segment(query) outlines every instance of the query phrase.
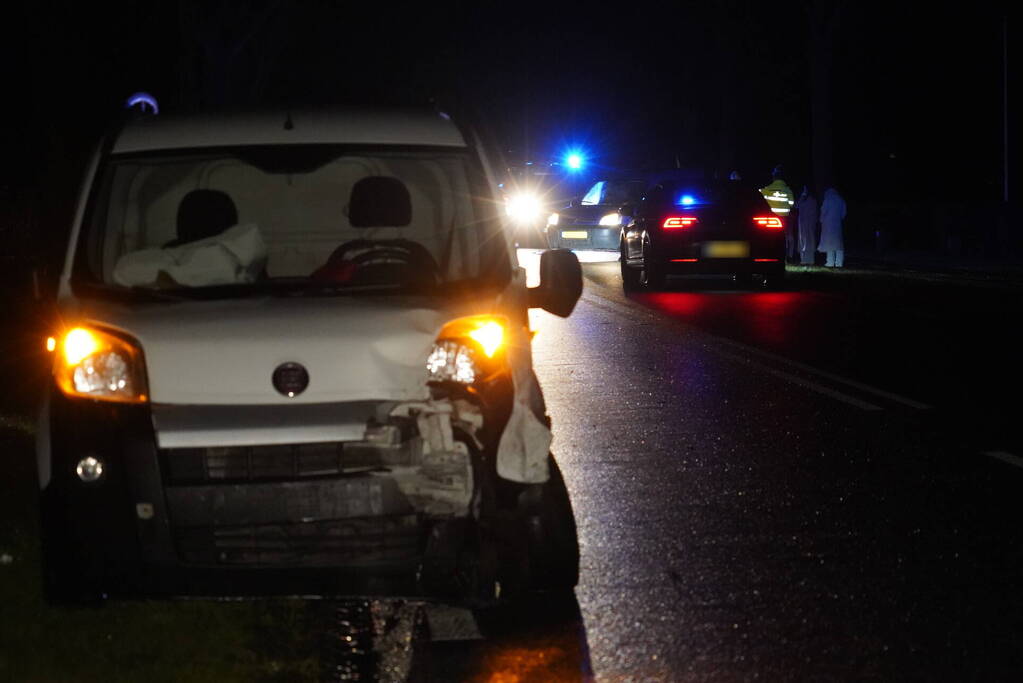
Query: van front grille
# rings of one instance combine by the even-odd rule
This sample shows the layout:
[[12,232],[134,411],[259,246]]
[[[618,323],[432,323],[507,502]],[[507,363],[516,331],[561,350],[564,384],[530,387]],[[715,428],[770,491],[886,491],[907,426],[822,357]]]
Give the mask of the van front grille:
[[173,531],[179,557],[184,563],[200,565],[289,566],[300,567],[353,566],[411,562],[418,557],[422,530],[418,519],[413,513],[401,516],[325,520],[309,523],[287,523],[252,525],[224,525],[176,528]]
[[160,451],[166,486],[170,486],[212,482],[239,482],[269,480],[296,480],[369,471],[382,465],[379,454],[371,448],[347,448],[343,442],[320,443],[229,447],[165,449]]

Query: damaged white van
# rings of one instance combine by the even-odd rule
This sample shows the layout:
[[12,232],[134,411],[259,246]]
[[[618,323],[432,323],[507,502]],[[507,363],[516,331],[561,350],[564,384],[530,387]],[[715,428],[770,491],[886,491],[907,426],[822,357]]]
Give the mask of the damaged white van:
[[152,115],[130,121],[103,142],[86,177],[57,294],[60,323],[53,336],[53,379],[40,414],[37,445],[45,586],[51,599],[72,600],[108,595],[294,594],[435,596],[479,602],[522,591],[571,588],[578,577],[578,549],[570,499],[549,449],[551,438],[541,393],[532,369],[528,307],[569,315],[582,290],[581,270],[572,253],[553,250],[542,255],[540,287],[528,289],[502,225],[491,164],[477,137],[435,112],[341,110],[176,118]]

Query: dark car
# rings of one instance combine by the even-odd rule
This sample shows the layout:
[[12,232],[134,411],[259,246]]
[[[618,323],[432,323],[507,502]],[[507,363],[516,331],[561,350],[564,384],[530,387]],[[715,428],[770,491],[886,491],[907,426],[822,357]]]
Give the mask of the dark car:
[[621,267],[623,286],[627,291],[643,287],[655,289],[663,286],[669,275],[731,275],[739,284],[751,284],[754,275],[762,275],[766,286],[776,286],[783,280],[785,271],[785,233],[783,219],[773,214],[761,194],[754,189],[736,181],[686,181],[670,180],[653,184],[639,201],[622,205],[623,225],[620,231]]
[[618,250],[620,245],[622,220],[619,210],[623,205],[639,202],[650,183],[648,179],[637,177],[628,177],[617,179],[605,179],[595,182],[581,198],[555,213],[550,214],[545,228],[548,246],[553,249]]

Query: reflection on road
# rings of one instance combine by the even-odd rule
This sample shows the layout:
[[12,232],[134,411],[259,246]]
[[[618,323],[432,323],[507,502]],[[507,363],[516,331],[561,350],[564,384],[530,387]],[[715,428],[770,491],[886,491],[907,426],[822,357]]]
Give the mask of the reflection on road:
[[559,595],[544,595],[492,609],[476,610],[475,617],[484,640],[433,643],[428,664],[430,680],[453,680],[502,682],[535,681],[568,682],[593,680],[585,631],[578,602],[572,594]]
[[807,294],[796,292],[746,292],[709,290],[700,292],[682,291],[668,291],[635,295],[633,299],[646,306],[671,316],[682,318],[704,327],[737,334],[756,343],[775,348],[790,348],[794,345],[803,343],[806,331],[803,322],[796,313],[815,304],[814,298]]

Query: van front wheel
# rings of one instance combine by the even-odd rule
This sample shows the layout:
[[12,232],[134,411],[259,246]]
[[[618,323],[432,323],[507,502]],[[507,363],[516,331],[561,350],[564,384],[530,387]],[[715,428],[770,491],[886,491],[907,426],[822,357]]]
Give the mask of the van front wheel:
[[578,583],[579,571],[579,550],[576,525],[568,492],[559,468],[553,457],[548,457],[550,476],[546,483],[528,486],[519,496],[519,508],[522,520],[525,524],[528,547],[529,586],[532,590],[549,591],[571,590]]

